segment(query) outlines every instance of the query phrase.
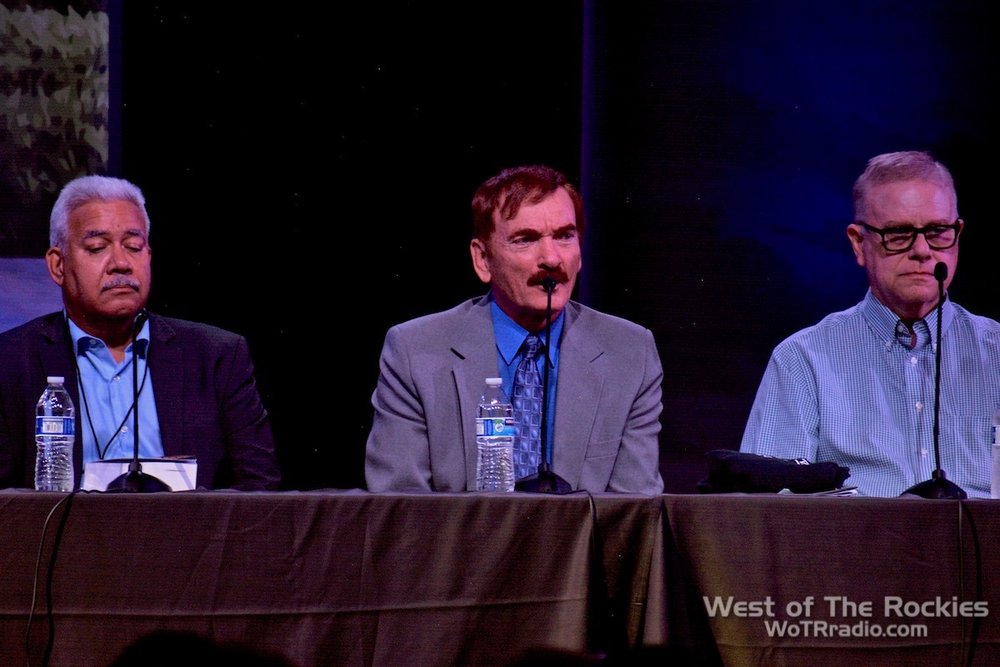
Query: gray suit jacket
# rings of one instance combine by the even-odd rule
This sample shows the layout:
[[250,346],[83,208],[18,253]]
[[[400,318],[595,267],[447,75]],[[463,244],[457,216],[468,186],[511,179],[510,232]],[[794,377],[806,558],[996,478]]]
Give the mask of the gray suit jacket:
[[[485,378],[498,375],[496,347],[488,297],[479,297],[449,310],[399,324],[388,331],[381,356],[379,380],[372,398],[374,418],[366,449],[366,481],[370,491],[462,491],[475,489],[476,458],[475,417]],[[560,351],[555,417],[552,470],[576,489],[658,494],[664,486],[658,467],[662,368],[651,332],[633,323],[568,302]]]

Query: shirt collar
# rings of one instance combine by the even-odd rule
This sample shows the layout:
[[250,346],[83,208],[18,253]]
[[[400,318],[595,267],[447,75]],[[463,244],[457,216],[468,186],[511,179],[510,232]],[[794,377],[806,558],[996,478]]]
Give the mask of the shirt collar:
[[[64,315],[68,324],[70,334],[73,344],[73,348],[78,356],[84,354],[89,350],[93,348],[105,348],[107,347],[105,342],[88,334],[80,328],[69,318],[67,313],[64,310]],[[145,341],[145,343],[139,345],[138,351],[141,357],[145,357],[145,352],[148,347],[149,341],[149,322],[147,318],[137,337],[140,342]]]
[[[518,353],[525,339],[530,332],[515,322],[498,306],[491,293],[490,300],[491,314],[496,342],[499,353],[506,363],[510,365]],[[556,364],[560,338],[565,318],[563,311],[551,325],[552,350],[550,350],[549,357],[552,364]],[[544,330],[537,334],[544,344],[545,336]]]
[[[899,317],[877,299],[869,288],[862,303],[862,314],[875,335],[885,343],[887,347],[898,341],[902,342],[909,336],[905,333],[908,329]],[[934,308],[923,318],[914,325],[918,335],[918,344],[922,340],[921,331],[926,326],[929,336],[929,340],[933,341],[936,335],[938,309]],[[947,295],[942,308],[942,332],[947,331],[954,317],[954,307]]]

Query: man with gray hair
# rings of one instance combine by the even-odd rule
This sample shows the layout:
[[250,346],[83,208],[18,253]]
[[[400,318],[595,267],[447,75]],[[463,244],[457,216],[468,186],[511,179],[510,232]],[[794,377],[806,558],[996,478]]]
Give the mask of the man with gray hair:
[[[33,487],[35,451],[34,440],[35,404],[46,385],[46,376],[63,376],[77,410],[74,470],[81,471],[92,461],[133,456],[132,412],[138,408],[141,457],[152,457],[196,455],[199,488],[277,489],[279,478],[269,421],[255,385],[246,339],[215,327],[151,314],[145,310],[151,282],[150,222],[141,190],[126,180],[102,176],[86,176],[71,181],[62,190],[50,214],[50,247],[45,256],[50,277],[61,288],[64,310],[35,319],[0,335],[0,487]],[[132,388],[132,362],[140,379],[137,400]]]
[[923,151],[886,153],[872,158],[854,186],[855,220],[846,229],[857,263],[867,271],[869,289],[862,302],[793,335],[775,347],[754,402],[740,448],[744,452],[793,459],[832,461],[850,468],[849,482],[865,495],[896,497],[938,471],[934,449],[935,355],[939,329],[943,345],[940,376],[940,469],[969,496],[990,497],[991,417],[1000,405],[1000,323],[971,313],[944,297],[938,329],[939,286],[934,267],[943,263],[945,290],[953,279],[958,259],[958,241],[965,224],[958,212],[955,187],[948,169]]

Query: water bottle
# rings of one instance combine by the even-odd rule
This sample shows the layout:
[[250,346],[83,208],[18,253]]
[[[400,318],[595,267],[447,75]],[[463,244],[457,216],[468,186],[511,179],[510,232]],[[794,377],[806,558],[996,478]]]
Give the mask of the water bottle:
[[513,408],[503,390],[501,378],[486,378],[486,386],[478,406],[476,425],[477,443],[477,467],[476,471],[477,491],[513,492],[514,488],[513,446],[516,429],[513,413]]
[[64,378],[59,376],[48,376],[47,381],[48,385],[37,403],[35,437],[37,451],[35,471],[35,489],[45,491],[71,492],[74,486],[73,453],[75,438],[75,410],[70,396],[64,386]]

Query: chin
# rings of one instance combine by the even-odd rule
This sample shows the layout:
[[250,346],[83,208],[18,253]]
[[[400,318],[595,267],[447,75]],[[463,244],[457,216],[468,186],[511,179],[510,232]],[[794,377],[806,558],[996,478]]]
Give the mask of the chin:
[[[542,295],[540,299],[534,300],[531,307],[538,312],[542,314],[546,312],[548,301],[546,296]],[[553,294],[551,302],[553,311],[559,311],[565,304],[565,299],[560,298],[557,294]]]
[[105,310],[101,314],[108,319],[127,319],[134,318],[143,307],[140,305],[129,305]]

